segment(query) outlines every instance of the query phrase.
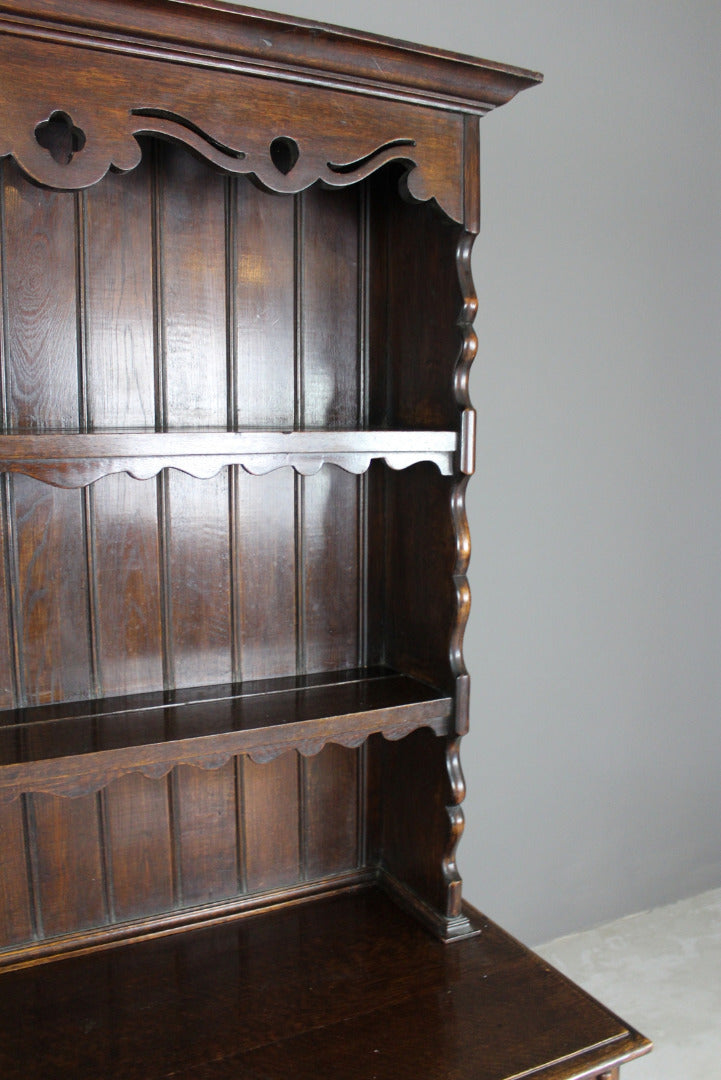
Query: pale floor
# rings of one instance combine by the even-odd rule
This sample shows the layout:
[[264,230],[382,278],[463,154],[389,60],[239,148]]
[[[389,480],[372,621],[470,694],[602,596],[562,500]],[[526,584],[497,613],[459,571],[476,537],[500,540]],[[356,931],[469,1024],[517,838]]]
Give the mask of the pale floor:
[[599,928],[564,937],[537,948],[537,952],[654,1042],[653,1052],[622,1067],[620,1080],[721,1080],[721,888],[668,906],[615,921]]

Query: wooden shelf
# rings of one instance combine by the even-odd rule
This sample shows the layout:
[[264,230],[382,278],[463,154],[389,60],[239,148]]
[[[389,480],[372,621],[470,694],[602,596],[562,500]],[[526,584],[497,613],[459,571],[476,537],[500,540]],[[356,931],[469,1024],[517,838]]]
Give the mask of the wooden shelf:
[[381,459],[397,470],[422,461],[433,461],[444,476],[452,474],[458,439],[453,431],[329,430],[293,431],[248,431],[238,432],[199,430],[169,432],[139,431],[91,433],[68,432],[0,434],[0,471],[19,472],[64,487],[82,486],[110,473],[125,472],[139,479],[148,479],[167,467],[177,468],[199,478],[211,478],[225,465],[238,464],[251,474],[263,474],[288,465],[303,475],[316,473],[323,464],[335,464],[351,473],[363,473],[374,459]]
[[134,771],[160,778],[179,763],[217,769],[236,754],[248,754],[255,762],[266,762],[292,749],[308,756],[318,752],[330,741],[350,748],[377,732],[394,741],[422,726],[429,727],[438,734],[450,733],[453,700],[416,680],[381,667],[131,696],[9,710],[0,714],[0,802],[9,802],[25,791],[74,796],[101,789],[112,779]]
[[212,1080],[342,1077],[346,1080],[418,1080],[522,1080],[561,1080],[596,1075],[647,1051],[649,1042],[487,919],[468,909],[481,934],[444,947],[372,887],[214,926],[0,975],[0,1070],[5,1080],[65,1077],[121,1080]]

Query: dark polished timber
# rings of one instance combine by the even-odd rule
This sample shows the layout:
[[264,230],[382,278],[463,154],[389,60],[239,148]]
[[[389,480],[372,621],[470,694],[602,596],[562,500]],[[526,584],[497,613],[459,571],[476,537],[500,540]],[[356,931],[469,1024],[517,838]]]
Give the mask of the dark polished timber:
[[465,902],[455,853],[464,828],[460,741],[468,726],[469,679],[462,648],[469,608],[466,485],[474,467],[475,416],[467,386],[476,347],[470,253],[479,225],[479,118],[541,80],[535,72],[209,0],[0,0],[0,1076],[9,1080],[326,1077],[432,1080],[611,1079],[649,1043],[477,913]]
[[[7,1080],[51,1080],[63,1076],[91,1076],[111,1080],[144,1080],[148,1077],[177,1077],[181,1080],[287,1080],[310,1080],[320,1075],[355,1080],[382,1080],[471,1077],[476,1080],[605,1076],[639,1050],[639,1035],[485,918],[478,917],[482,933],[448,947],[436,941],[376,889],[363,889],[232,922],[4,975],[8,995],[0,1019],[0,1065]],[[23,1058],[28,1045],[33,1045],[32,1059]]]

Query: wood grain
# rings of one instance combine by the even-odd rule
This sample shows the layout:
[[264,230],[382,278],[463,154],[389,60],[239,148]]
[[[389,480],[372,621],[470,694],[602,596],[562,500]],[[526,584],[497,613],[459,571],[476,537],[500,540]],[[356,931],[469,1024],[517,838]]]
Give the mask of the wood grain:
[[29,183],[15,166],[6,163],[3,175],[3,280],[5,299],[7,421],[15,428],[35,431],[77,429],[78,419],[76,249],[76,199],[72,194],[43,191]]
[[107,920],[105,888],[97,796],[92,795],[70,800],[34,794],[30,818],[33,824],[30,842],[33,847],[33,861],[37,870],[37,899],[43,935],[52,937],[99,925]]
[[359,333],[358,325],[359,196],[357,191],[328,192],[315,188],[302,196],[302,304],[299,347],[302,370],[302,427],[327,430],[352,429],[358,425],[360,417],[358,378]]
[[296,259],[295,208],[297,199],[267,196],[243,178],[228,181],[228,214],[227,239],[229,291],[232,305],[229,331],[232,350],[234,395],[230,410],[232,425],[238,429],[259,430],[287,430],[293,428],[296,408],[296,388],[294,379]]
[[304,875],[311,880],[359,866],[358,835],[358,751],[338,746],[329,746],[315,758],[306,761],[303,769],[304,795],[304,814],[307,840],[304,846]]
[[173,685],[189,686],[229,681],[232,676],[231,639],[229,516],[228,474],[225,470],[214,479],[201,481],[174,470],[168,475],[167,553],[171,608],[171,624],[168,630],[171,635],[173,659]]
[[8,805],[0,805],[0,835],[2,839],[2,871],[0,875],[0,949],[30,940],[34,933],[33,908],[26,855],[26,842],[22,800]]
[[359,559],[358,480],[337,468],[329,467],[314,476],[303,480],[303,552],[304,654],[306,670],[311,671],[339,669],[355,666],[359,652],[358,573]]
[[182,766],[177,769],[175,780],[175,793],[177,801],[177,835],[178,869],[182,903],[187,906],[209,903],[235,895],[239,890],[239,849],[235,773],[235,763],[231,760],[222,768],[210,772]]
[[85,197],[85,312],[87,364],[87,422],[91,430],[153,427],[156,413],[154,361],[152,192],[153,170],[152,156],[148,154],[139,168],[127,178],[111,174],[99,185],[90,189]]
[[236,646],[237,671],[245,680],[286,675],[296,671],[296,604],[294,480],[292,470],[284,469],[262,478],[234,471],[232,493],[234,638]]
[[[258,79],[247,73],[217,70],[212,76],[200,65],[160,65],[139,55],[119,58],[110,50],[98,52],[89,68],[82,50],[78,52],[66,42],[51,45],[45,40],[24,40],[22,57],[5,34],[0,40],[0,54],[7,77],[6,102],[14,123],[3,131],[0,155],[12,154],[35,183],[66,189],[80,189],[100,182],[112,165],[119,173],[134,169],[143,155],[135,137],[146,133],[182,142],[213,165],[231,173],[250,174],[267,190],[291,194],[302,191],[321,181],[328,187],[346,187],[363,179],[390,160],[401,160],[412,166],[407,184],[416,200],[436,199],[453,220],[463,220],[462,160],[463,117],[388,101],[383,112],[369,109],[365,98],[329,89],[324,96],[324,127],[322,140],[317,139],[314,88],[293,81]],[[37,75],[51,64],[49,55],[64,68],[64,110],[86,139],[82,151],[58,161],[35,136],[38,114],[52,115],[56,91]],[[280,168],[272,152],[273,137],[253,123],[258,112],[272,115],[282,137],[303,146],[293,169]],[[25,82],[25,65],[35,66],[35,82]],[[100,105],[112,84],[113,106]],[[143,88],[152,85],[154,93],[150,106]],[[88,96],[95,98],[95,109],[88,110]],[[179,94],[187,104],[178,109]]]
[[223,178],[192,157],[184,148],[161,143],[156,150],[157,216],[159,250],[156,254],[162,274],[162,338],[165,355],[164,418],[167,429],[225,426],[228,411],[227,396],[226,316],[225,195]]
[[[454,852],[464,823],[457,733],[465,730],[467,683],[461,644],[468,610],[465,477],[474,462],[468,370],[475,351],[470,245],[478,224],[478,116],[539,79],[531,72],[212,2],[37,0],[0,0],[1,468],[0,591],[0,965],[27,969],[0,976],[0,1073],[9,1080],[60,1077],[135,1080],[336,1076],[562,1080],[605,1073],[647,1048],[645,1040],[462,904]],[[367,886],[374,879],[439,937],[468,936],[446,949]]]
[[201,430],[178,433],[125,432],[112,434],[20,435],[0,435],[0,466],[7,472],[18,472],[63,487],[85,486],[105,476],[123,471],[137,479],[150,479],[169,467],[177,469],[201,479],[213,478],[225,465],[237,464],[250,474],[261,475],[289,466],[302,475],[315,475],[324,464],[333,464],[355,475],[366,471],[374,459],[384,460],[396,471],[424,461],[435,463],[442,475],[451,475],[459,440],[454,431],[377,430],[373,431],[342,430],[235,432]]
[[100,682],[105,694],[110,695],[160,689],[163,684],[163,644],[162,640],[157,493],[153,481],[140,483],[125,476],[110,476],[98,482],[92,490],[92,514],[94,545],[93,569],[95,577],[97,650],[99,658]]
[[111,877],[115,918],[123,920],[169,910],[174,906],[175,878],[168,784],[163,781],[150,780],[138,775],[130,775],[114,781],[108,793],[106,804],[108,861]]
[[[295,309],[296,265],[294,200],[270,197],[242,179],[228,183],[228,256],[233,318],[231,329],[234,398],[231,413],[233,423],[244,430],[293,429],[295,417]],[[295,536],[294,480],[288,468],[259,479],[231,469],[232,557],[234,633],[234,661],[236,676],[253,679],[288,674],[295,671],[296,651]],[[264,803],[260,818],[268,816]]]
[[259,765],[245,758],[241,762],[242,792],[241,817],[244,839],[246,888],[250,894],[290,885],[300,880],[301,868],[298,762],[296,753],[287,753],[267,764]]
[[[597,1074],[648,1050],[647,1041],[484,917],[480,936],[444,948],[375,890],[365,890],[229,924],[2,976],[3,1007],[0,1011],[0,1065],[9,1080],[29,1080],[50,1075],[103,1076],[110,1080],[155,1080],[173,1073],[189,1080],[245,1076],[314,1078],[320,1073],[360,1080],[373,1076],[445,1080],[450,1075],[486,1080],[532,1077],[536,1080],[564,1080]],[[32,1041],[39,1022],[48,1037]]]
[[17,700],[16,644],[14,640],[15,618],[13,603],[13,589],[10,576],[11,567],[14,562],[14,553],[11,554],[10,527],[7,510],[7,480],[3,476],[0,480],[0,709],[12,708]]
[[152,777],[164,776],[179,762],[212,769],[222,766],[230,756],[244,752],[263,764],[294,748],[315,756],[330,742],[353,748],[377,731],[394,741],[423,725],[442,735],[448,733],[453,701],[423,684],[391,672],[359,670],[319,676],[212,687],[73,703],[60,707],[17,710],[0,730],[0,796],[9,801],[26,791],[43,791],[74,796],[105,787],[112,780],[135,770]]
[[87,697],[91,688],[90,647],[87,629],[88,596],[82,504],[79,492],[50,488],[24,476],[14,480],[14,504],[18,557],[18,597],[22,642],[26,701],[32,703]]
[[[454,674],[451,664],[450,649],[458,613],[454,575],[457,557],[456,536],[451,504],[452,482],[440,476],[432,466],[418,464],[406,474],[389,473],[386,478],[384,510],[386,546],[385,553],[386,562],[385,579],[388,584],[385,607],[386,643],[386,661],[394,667],[452,691],[454,687]],[[423,516],[413,529],[408,527],[418,506],[423,506]]]

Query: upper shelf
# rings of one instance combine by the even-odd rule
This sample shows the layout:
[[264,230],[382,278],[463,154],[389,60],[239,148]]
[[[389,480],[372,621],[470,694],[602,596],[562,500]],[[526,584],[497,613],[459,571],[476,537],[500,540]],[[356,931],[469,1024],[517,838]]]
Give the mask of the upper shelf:
[[19,472],[61,487],[81,487],[111,473],[126,472],[138,479],[148,479],[164,468],[176,468],[199,478],[213,477],[224,465],[237,464],[251,474],[263,474],[288,465],[305,476],[317,472],[323,464],[334,464],[356,475],[367,470],[373,459],[382,459],[393,469],[402,469],[419,462],[434,462],[444,476],[452,474],[459,439],[453,431],[320,430],[279,432],[267,431],[205,431],[152,432],[0,434],[0,471]]
[[439,734],[451,734],[453,700],[421,682],[385,668],[367,668],[317,674],[32,707],[0,713],[0,803],[31,791],[76,797],[100,789],[112,780],[135,770],[153,779],[167,774],[175,765],[184,764],[213,769],[222,766],[233,755],[246,754],[260,764],[292,749],[308,756],[319,752],[329,741],[353,748],[376,732],[393,741],[424,725]]

